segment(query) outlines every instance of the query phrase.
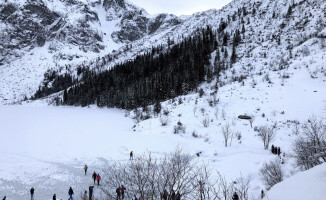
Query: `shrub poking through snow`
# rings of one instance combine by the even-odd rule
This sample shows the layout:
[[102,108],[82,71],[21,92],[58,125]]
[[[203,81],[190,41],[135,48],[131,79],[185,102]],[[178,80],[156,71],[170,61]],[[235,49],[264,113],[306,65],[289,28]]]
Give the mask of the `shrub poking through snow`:
[[178,122],[176,126],[174,126],[174,134],[185,133],[185,128],[183,124],[179,121]]
[[264,145],[264,148],[267,150],[271,141],[273,140],[276,134],[276,131],[274,126],[270,127],[269,128],[266,124],[265,126],[261,126],[259,129],[259,133],[258,135],[262,141]]
[[262,181],[266,187],[266,188],[268,191],[271,187],[280,182],[283,181],[284,176],[279,159],[276,159],[268,163],[264,163],[263,167],[259,170],[260,177]]

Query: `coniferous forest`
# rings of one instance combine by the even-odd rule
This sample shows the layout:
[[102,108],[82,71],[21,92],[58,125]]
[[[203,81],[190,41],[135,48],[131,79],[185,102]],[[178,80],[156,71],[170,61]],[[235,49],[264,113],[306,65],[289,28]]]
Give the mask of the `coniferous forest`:
[[[52,87],[51,90],[64,90],[63,97],[59,103],[65,105],[85,106],[95,104],[100,107],[115,107],[125,109],[133,109],[141,106],[145,106],[149,105],[185,94],[196,89],[202,81],[211,79],[220,72],[222,65],[218,64],[213,67],[210,62],[212,52],[218,48],[218,44],[217,33],[208,26],[196,32],[195,36],[185,38],[177,44],[173,45],[173,41],[169,41],[168,49],[163,50],[163,46],[152,48],[151,52],[138,56],[133,60],[119,64],[108,70],[98,73],[88,70],[87,68],[79,69],[78,74],[82,74],[82,80],[68,89],[64,89],[59,83],[57,88]],[[47,94],[51,91],[47,89],[40,89],[35,96],[39,98],[43,93]],[[58,76],[55,80],[62,80]],[[73,79],[70,83],[77,83]]]

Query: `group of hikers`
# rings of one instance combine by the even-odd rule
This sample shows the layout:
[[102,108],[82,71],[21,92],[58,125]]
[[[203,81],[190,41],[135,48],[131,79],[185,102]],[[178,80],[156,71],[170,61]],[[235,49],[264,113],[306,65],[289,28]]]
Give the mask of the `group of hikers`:
[[[82,196],[82,200],[92,200],[93,198],[94,186],[89,186],[89,190],[88,195],[86,189]],[[99,186],[101,178],[101,176],[97,173],[94,171],[95,172],[91,175],[95,185],[95,181],[97,181],[97,185]],[[69,199],[67,200],[73,200],[74,191],[73,190],[71,186],[68,191]],[[34,194],[35,190],[33,186],[30,190],[31,200],[34,200]],[[84,166],[85,176],[87,175],[87,171],[88,167],[87,165]],[[52,200],[57,200],[56,194],[54,194],[52,198]],[[123,197],[124,195],[125,188],[123,187],[124,188],[122,193]],[[1,200],[6,200],[6,196],[3,196],[5,197]]]
[[[92,178],[94,182],[94,185],[97,180],[97,185],[99,186],[101,178],[101,176],[94,171],[93,175],[92,173]],[[85,176],[87,175],[87,171],[88,167],[87,165],[84,166]]]
[[[82,200],[92,200],[93,198],[93,196],[94,186],[90,186],[89,189],[89,195],[88,197],[86,189],[82,197]],[[68,191],[69,199],[67,200],[73,200],[74,191],[73,190],[71,186]],[[34,193],[35,189],[32,187],[30,190],[31,200],[34,200]],[[57,200],[56,194],[54,194],[52,198],[52,200]],[[6,196],[2,199],[5,200],[6,200]]]
[[[181,200],[181,196],[179,192],[179,190],[176,194],[175,191],[171,188],[170,194],[164,189],[163,193],[160,194],[162,200]],[[117,200],[123,200],[125,197],[125,193],[126,189],[124,185],[120,185],[116,190]],[[94,186],[93,186],[89,186],[89,190],[88,195],[86,189],[82,196],[82,200],[93,200]],[[97,185],[99,186],[101,178],[99,174],[94,171],[93,175],[92,173],[92,178],[94,182],[94,185],[97,180]],[[69,199],[67,200],[73,200],[74,191],[73,190],[71,186],[68,191]],[[280,148],[273,145],[272,148],[272,152],[279,155],[280,153]],[[34,200],[34,193],[35,189],[32,187],[30,190],[31,200]],[[235,191],[232,197],[232,200],[239,200],[239,196]],[[86,164],[84,167],[85,177],[87,174],[88,167]],[[138,199],[136,195],[131,199],[134,200],[142,200],[141,195]],[[261,199],[263,199],[265,195],[263,189],[261,192]],[[130,160],[133,160],[133,151],[131,151],[130,154]],[[54,194],[52,200],[57,200],[56,195],[57,194]],[[1,200],[6,200],[6,196],[3,196],[5,197]]]
[[[237,193],[235,191],[232,197],[232,200],[239,200],[239,197]],[[265,196],[263,189],[261,192],[261,198],[262,200]]]
[[179,192],[175,193],[176,192],[172,189],[170,192],[170,194],[168,194],[168,193],[165,189],[161,195],[162,200],[180,200],[181,198],[181,196]]

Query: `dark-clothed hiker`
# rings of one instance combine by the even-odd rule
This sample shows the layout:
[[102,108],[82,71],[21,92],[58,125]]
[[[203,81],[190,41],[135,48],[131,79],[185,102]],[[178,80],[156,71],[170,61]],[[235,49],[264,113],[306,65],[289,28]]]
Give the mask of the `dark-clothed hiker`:
[[117,199],[119,200],[121,196],[121,190],[119,186],[116,190],[117,195]]
[[3,200],[6,200],[6,196],[4,196]]
[[130,154],[130,160],[133,160],[133,151],[131,151]]
[[165,190],[164,190],[162,198],[164,199],[162,200],[167,200],[168,196],[168,192]]
[[73,197],[74,193],[72,188],[70,187],[68,192],[69,196],[69,200],[73,200]]
[[85,190],[82,200],[87,200],[87,191]]
[[170,198],[171,200],[175,200],[175,193],[173,189],[171,190],[171,194]]
[[31,198],[31,200],[34,200],[34,190],[33,186],[30,190]]
[[181,200],[181,196],[179,192],[179,190],[176,195],[176,200]]
[[263,189],[261,192],[261,199],[263,199],[265,195]]
[[53,195],[53,200],[56,200],[56,194]]
[[120,191],[121,189],[121,194],[123,200],[124,198],[124,194],[126,189],[122,184]]
[[93,194],[93,192],[94,186],[90,186],[89,189],[89,200],[92,200]]
[[92,177],[95,185],[95,183],[97,175],[95,171],[94,172],[92,175]]
[[101,181],[101,176],[98,174],[96,177],[97,183],[99,187],[100,179]]
[[232,200],[239,200],[239,197],[236,192],[235,192],[232,198]]
[[85,163],[84,169],[85,173],[85,177],[86,176],[88,167]]

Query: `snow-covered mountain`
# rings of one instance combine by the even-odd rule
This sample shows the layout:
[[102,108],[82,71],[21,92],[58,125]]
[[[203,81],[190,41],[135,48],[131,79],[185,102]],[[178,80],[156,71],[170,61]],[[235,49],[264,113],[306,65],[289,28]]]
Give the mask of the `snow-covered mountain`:
[[[56,69],[67,66],[72,66],[101,57],[125,45],[144,37],[144,36],[157,34],[182,22],[182,20],[173,15],[163,14],[153,16],[148,14],[146,11],[124,0],[76,0],[69,1],[35,0],[24,0],[18,1],[11,0],[0,3],[0,28],[1,36],[0,53],[1,77],[7,77],[1,84],[1,101],[7,99],[10,101],[16,101],[25,95],[30,96],[41,83],[45,71],[52,68]],[[18,87],[14,88],[10,87],[14,81]]]
[[[90,1],[22,1],[7,1],[1,4],[1,27],[2,31],[1,64],[0,73],[3,78],[0,83],[0,98],[2,102],[17,102],[26,96],[30,97],[40,86],[45,72],[50,69],[59,71],[59,73],[70,73],[75,74],[77,66],[86,66],[107,69],[118,63],[131,59],[138,55],[147,51],[153,46],[165,45],[172,40],[176,43],[186,36],[190,36],[199,28],[209,25],[214,29],[219,29],[221,38],[226,34],[231,38],[237,30],[241,32],[241,43],[236,47],[237,59],[235,71],[245,76],[263,70],[274,70],[284,68],[296,58],[313,54],[316,49],[324,49],[326,33],[325,26],[325,2],[316,0],[297,0],[293,1],[257,0],[248,1],[240,0],[235,0],[220,10],[211,10],[179,18],[172,15],[163,14],[152,16],[147,14],[145,10],[137,7],[126,1],[120,0]],[[228,40],[225,48],[229,52],[225,61],[229,60],[232,50],[232,41]],[[323,63],[319,63],[315,73],[325,73]],[[236,70],[243,67],[244,71]],[[108,60],[109,55],[113,58]],[[107,61],[103,65],[103,60]]]
[[[44,81],[44,73],[54,71],[59,74],[69,73],[77,77],[77,68],[81,66],[92,68],[99,72],[151,50],[152,46],[162,45],[166,50],[186,37],[195,35],[203,27],[210,26],[217,31],[219,47],[211,53],[211,68],[216,64],[217,52],[225,67],[218,80],[205,81],[197,87],[204,92],[200,95],[195,92],[162,102],[162,112],[158,115],[152,115],[151,109],[138,113],[93,108],[89,109],[64,107],[56,109],[51,107],[1,107],[0,116],[2,120],[1,132],[6,134],[3,138],[5,145],[1,145],[2,161],[0,190],[12,195],[16,199],[28,197],[28,187],[35,184],[46,190],[40,190],[39,197],[48,198],[53,193],[47,188],[54,188],[64,194],[72,182],[75,186],[78,192],[83,192],[86,185],[93,183],[80,171],[85,161],[91,163],[94,170],[105,170],[106,160],[124,161],[131,149],[140,154],[148,150],[159,156],[174,150],[176,146],[181,146],[192,155],[198,154],[200,159],[208,162],[212,169],[217,170],[232,182],[241,175],[251,178],[249,199],[259,199],[261,189],[265,189],[258,172],[265,162],[278,158],[264,148],[256,129],[262,126],[274,126],[277,133],[272,143],[280,147],[286,156],[282,157],[285,182],[278,184],[267,193],[267,199],[291,199],[287,194],[279,196],[286,188],[295,188],[294,183],[309,177],[312,183],[322,174],[323,165],[291,179],[286,179],[300,170],[294,164],[294,159],[288,155],[292,152],[292,142],[303,135],[301,127],[313,114],[318,118],[325,116],[326,70],[326,2],[318,0],[235,0],[220,10],[211,10],[181,17],[164,14],[154,16],[124,0],[26,1],[8,0],[0,5],[1,35],[0,52],[2,53],[0,71],[0,102],[4,104],[21,101],[25,96],[31,97],[39,87],[51,87],[51,82]],[[228,124],[233,134],[229,146],[225,147],[221,129]],[[96,148],[84,150],[89,143],[89,133],[101,140]],[[29,102],[34,105],[49,103],[52,97]],[[253,121],[242,120],[237,117],[243,114],[251,116]],[[239,33],[241,38],[233,50],[234,36]],[[309,199],[319,199],[323,190],[316,187],[317,196]],[[77,142],[70,144],[72,148],[66,151],[67,142],[76,138]],[[231,64],[230,60],[234,49],[236,53],[235,62]],[[48,148],[51,144],[47,134],[51,135],[54,148]],[[18,148],[10,143],[17,139]],[[44,177],[52,177],[44,184]],[[304,196],[310,191],[302,190]],[[24,147],[27,140],[30,146]],[[61,97],[60,93],[51,95]],[[129,119],[123,118],[124,113]]]

